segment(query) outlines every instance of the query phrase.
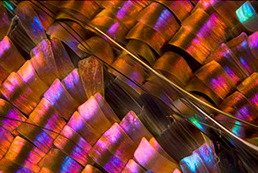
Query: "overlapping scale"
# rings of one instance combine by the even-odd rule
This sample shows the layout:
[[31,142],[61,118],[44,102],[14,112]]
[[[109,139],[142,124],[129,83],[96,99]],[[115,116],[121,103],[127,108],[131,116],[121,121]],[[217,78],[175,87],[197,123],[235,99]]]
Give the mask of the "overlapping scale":
[[0,99],[0,110],[1,122],[1,126],[5,128],[6,129],[11,132],[15,131],[18,126],[24,121],[27,119],[24,115],[11,104],[7,101],[3,99]]
[[248,75],[251,75],[252,73],[257,71],[257,67],[254,65],[258,62],[257,61],[251,52],[249,47],[248,44],[248,38],[246,34],[245,33],[241,33],[239,36],[226,43],[226,44],[234,53],[235,54],[240,67],[248,73]]
[[148,5],[146,1],[132,1],[128,0],[130,1],[120,1],[110,2],[112,1],[106,2],[101,2],[101,6],[111,11],[111,13],[115,15],[127,28],[131,28],[136,22],[136,18],[135,18],[142,9]]
[[202,173],[209,172],[206,167],[199,155],[197,153],[193,153],[191,156],[187,157],[180,161],[180,165],[183,171],[183,172],[190,173],[198,172]]
[[[169,42],[169,44],[186,52],[195,59],[198,63],[202,64],[207,56],[208,56],[211,50],[210,49],[206,44],[204,44],[198,36],[190,30],[183,26],[181,26],[179,30],[177,32],[172,38]],[[188,41],[185,41],[186,40]]]
[[91,19],[99,12],[100,8],[98,4],[96,2],[92,1],[83,1],[79,2],[73,1],[67,1],[62,3],[60,14],[61,12],[65,13],[71,16],[71,18],[75,18],[80,21],[82,22],[86,22]]
[[66,123],[62,117],[57,111],[55,108],[47,99],[43,98],[42,98],[40,102],[29,116],[29,120],[33,122],[33,125],[35,122],[35,126],[37,126],[41,128],[41,130],[45,131],[52,139],[55,139],[58,134],[59,134]]
[[191,2],[187,0],[188,1],[171,1],[160,0],[156,1],[162,4],[168,8],[175,16],[180,22],[184,21],[184,19],[188,17],[190,13],[193,8],[193,6]]
[[13,72],[12,72],[4,82],[0,88],[1,93],[2,93],[7,100],[8,100],[20,110],[24,113],[28,115],[34,109],[37,104],[38,100],[39,101],[37,97],[34,97],[34,94],[32,90],[21,78],[17,73]]
[[[44,171],[41,170],[41,172],[49,171],[54,172],[62,172],[67,173],[71,171],[71,170],[75,173],[80,173],[83,169],[83,167],[74,160],[68,156],[60,150],[56,148],[52,148],[44,158],[40,161],[38,165],[44,169]],[[57,161],[59,162],[56,162]]]
[[1,46],[0,53],[0,63],[1,67],[5,69],[8,73],[15,72],[18,70],[25,61],[24,59],[14,45],[8,36],[6,36],[1,40],[0,45]]
[[141,58],[142,56],[142,59],[146,61],[151,65],[155,62],[156,58],[155,54],[154,53],[150,47],[145,43],[141,41],[135,40],[129,40],[127,45],[126,46],[127,49],[132,52],[140,56]]
[[[132,158],[136,145],[123,130],[119,125],[115,123],[115,124],[111,126],[109,130],[106,131],[96,143],[93,147],[89,154],[90,156],[108,171],[111,172],[120,172],[128,161],[128,158]],[[112,168],[109,167],[114,167],[112,171]]]
[[176,163],[176,161],[162,148],[154,137],[152,137],[149,141],[150,145],[159,153],[165,157],[172,162]]
[[37,126],[32,123],[28,118],[26,121],[19,126],[17,130],[19,134],[28,140],[33,144],[42,152],[47,153],[53,146],[53,140],[47,133]]
[[89,154],[89,156],[93,158],[93,160],[104,168],[107,172],[112,172],[110,173],[116,172],[120,172],[123,168],[125,164],[119,159],[111,153],[110,152],[104,145],[99,144],[95,145],[94,150],[92,150]]
[[[77,46],[83,51],[91,53],[99,58],[105,62],[109,64],[110,64],[114,61],[115,57],[113,50],[111,46],[107,41],[102,38],[97,36],[94,36],[86,40],[79,45]],[[101,49],[103,51],[98,51]]]
[[121,121],[119,119],[113,110],[107,102],[102,96],[100,93],[98,93],[94,95],[94,97],[103,113],[104,113],[107,119],[112,123],[117,123]]
[[[255,109],[247,99],[244,95],[237,91],[236,91],[225,99],[221,104],[220,108],[224,111],[229,113],[234,116],[242,120],[246,120],[244,121],[255,123],[257,118],[257,112]],[[245,131],[248,131],[248,127],[243,126],[243,124],[237,121],[233,121],[223,116],[220,115],[215,118],[217,119],[223,124],[229,128],[231,127],[232,128],[232,132],[238,135],[241,135],[242,138],[246,137],[245,136]]]
[[146,172],[144,168],[143,168],[136,162],[132,159],[130,159],[127,163],[122,172],[123,173],[131,173],[136,172],[141,173]]
[[[67,91],[60,81],[61,80],[56,79],[46,92],[44,94],[44,98],[45,98],[52,104],[62,117],[64,117],[67,121],[71,116],[72,114],[76,109],[79,105],[79,103],[71,97],[71,96]],[[67,106],[68,105],[70,106]]]
[[239,20],[244,26],[247,30],[252,31],[252,32],[257,31],[258,23],[257,21],[258,17],[257,11],[256,11],[254,7],[255,7],[255,2],[253,3],[248,1],[246,2],[236,10],[236,14]]
[[206,143],[204,143],[201,147],[194,151],[193,154],[189,156],[184,158],[180,161],[180,165],[183,171],[184,172],[188,173],[193,172],[204,172],[219,173],[220,171],[219,166],[217,163],[216,155],[212,143],[210,145]]
[[213,60],[220,64],[236,85],[238,84],[248,76],[247,72],[241,68],[240,67],[237,62],[236,58],[233,52],[228,48],[226,44],[222,43],[206,60],[206,63],[208,63]]
[[31,171],[31,170],[21,166],[7,159],[4,158],[0,160],[0,170],[7,173],[17,172],[18,173],[33,173],[33,171]]
[[152,28],[158,32],[168,41],[179,27],[179,26],[176,20],[169,10],[165,8],[161,5],[159,3],[155,3],[153,2],[147,7],[143,10],[141,12],[139,15],[140,16],[138,19],[139,22],[151,27]]
[[32,90],[35,95],[33,96],[40,98],[43,94],[48,88],[48,86],[40,79],[35,70],[30,61],[28,59],[23,65],[17,72],[17,73],[22,79]]
[[37,165],[42,158],[43,158],[45,154],[39,149],[28,141],[24,139],[19,136],[17,136],[13,141],[7,153],[5,154],[5,158],[17,164],[34,172],[38,172],[40,169],[41,168]]
[[134,159],[142,166],[148,170],[159,173],[160,172],[172,172],[177,168],[178,168],[177,164],[174,163],[170,161],[166,158],[157,152],[149,143],[145,138],[143,138],[140,143],[134,154]]
[[[161,49],[164,45],[175,33],[175,32],[179,27],[179,25],[172,12],[160,4],[155,2],[151,2],[150,5],[143,10],[141,12],[138,16],[138,22],[129,32],[126,37],[128,39],[133,39],[141,41],[146,43],[147,44],[158,53],[160,54],[162,53]],[[151,40],[155,40],[154,42]]]
[[32,65],[36,71],[39,75],[39,76],[47,85],[51,85],[54,80],[57,76],[57,70],[56,65],[54,60],[54,56],[52,50],[50,41],[46,40],[45,40],[41,42],[31,51],[31,57],[32,55],[31,61],[30,59]]
[[[144,42],[147,44],[159,54],[161,54],[161,49],[163,45],[164,45],[166,41],[165,38],[163,38],[161,34],[156,31],[152,28],[148,26],[141,23],[137,23],[129,32],[126,37],[128,39],[133,39]],[[155,40],[155,42],[151,41],[154,40]],[[142,32],[145,31],[144,33]]]
[[195,9],[200,8],[204,10],[210,14],[210,13],[215,15],[222,19],[229,27],[233,27],[238,24],[238,20],[236,15],[235,12],[242,2],[236,3],[229,1],[215,1],[211,0],[207,1],[203,0],[201,0],[196,4]]
[[[121,43],[125,42],[125,36],[128,31],[128,30],[122,22],[118,19],[117,19],[115,15],[110,12],[106,9],[104,9],[99,13],[90,21],[89,25],[93,27],[98,27],[104,31],[110,36],[116,40],[117,41]],[[86,28],[92,30],[93,32],[97,32],[94,30],[93,30],[86,25]]]
[[80,103],[83,103],[87,98],[83,84],[80,76],[79,75],[78,69],[74,69],[72,72],[63,79],[62,83],[71,96]]
[[70,127],[69,126],[65,126],[61,132],[60,135],[58,135],[54,142],[54,145],[65,153],[79,163],[84,166],[88,163],[90,163],[90,159],[87,155],[91,148],[91,145],[86,142],[83,138]]
[[162,72],[168,78],[181,86],[186,86],[189,81],[192,77],[193,75],[192,71],[186,61],[179,55],[173,52],[169,52],[169,51],[164,54],[157,60],[153,66],[153,68]]
[[95,145],[94,144],[101,135],[92,127],[86,122],[78,112],[74,112],[74,113],[70,119],[68,123],[69,128],[70,127],[81,136],[91,145]]
[[[206,87],[207,87],[212,91],[210,92],[214,92],[217,98],[213,98],[212,96],[208,95],[216,104],[218,104],[217,100],[221,100],[223,99],[235,89],[235,86],[233,82],[230,77],[218,63],[214,61],[211,61],[203,66],[197,71],[195,73],[196,78],[204,83]],[[199,88],[197,91],[201,92],[202,88]],[[190,86],[187,87],[192,88],[190,87],[195,84],[194,83],[193,84],[189,84]]]
[[100,108],[96,100],[92,95],[87,101],[78,107],[78,110],[82,118],[92,127],[100,134],[102,134],[112,125]]
[[101,171],[95,167],[91,165],[87,164],[89,165],[86,165],[86,166],[81,173],[102,173],[102,171]]
[[0,143],[1,147],[0,152],[0,158],[1,160],[9,148],[14,138],[12,134],[7,130],[1,126],[0,127],[0,133],[1,131],[0,135],[1,133],[0,138]]
[[249,101],[255,108],[256,110],[258,109],[257,100],[257,85],[258,73],[254,72],[256,73],[254,73],[247,78],[240,84],[237,86],[237,90],[241,92]]
[[142,123],[135,113],[131,111],[131,112],[128,113],[119,124],[122,128],[133,141],[137,144],[139,144],[141,140],[142,137],[145,137],[148,141],[152,136],[152,135],[146,128]]
[[189,17],[182,22],[182,26],[188,29],[189,30],[202,40],[202,42],[206,44],[213,51],[215,47],[225,39],[225,33],[226,35],[225,27],[222,21],[218,21],[220,20],[214,16],[211,16],[203,10],[199,9],[196,9]]
[[[127,54],[121,54],[112,64],[113,67],[119,71],[119,74],[117,71],[111,70],[115,75],[120,77],[121,78],[126,81],[127,85],[128,84],[135,89],[137,89],[137,86],[135,86],[135,83],[131,81],[132,80],[138,82],[140,84],[142,84],[145,76],[144,68],[143,70],[138,63],[133,63],[133,61],[131,57]],[[125,78],[124,75],[128,76],[131,80],[128,80],[128,78]],[[123,75],[120,74],[122,73]]]

